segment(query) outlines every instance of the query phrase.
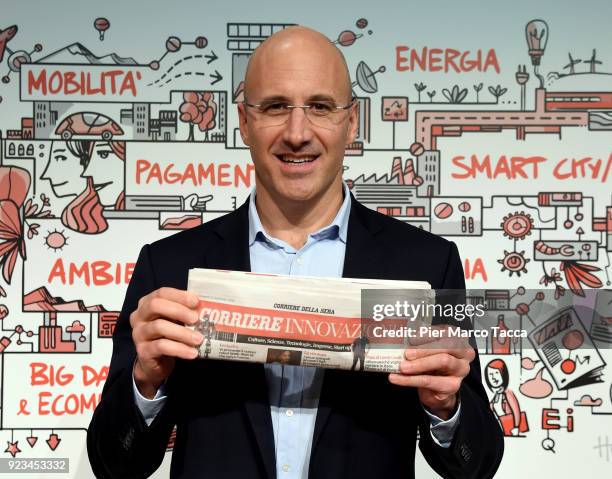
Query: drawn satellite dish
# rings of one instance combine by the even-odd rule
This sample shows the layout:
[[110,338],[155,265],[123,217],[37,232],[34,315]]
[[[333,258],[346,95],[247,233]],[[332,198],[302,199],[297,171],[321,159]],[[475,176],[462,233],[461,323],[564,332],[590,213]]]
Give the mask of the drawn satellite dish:
[[356,69],[356,76],[357,80],[351,84],[353,86],[358,85],[361,89],[367,93],[371,93],[372,94],[378,92],[378,87],[377,82],[375,76],[378,73],[384,73],[387,69],[383,66],[379,67],[374,73],[364,61],[360,61]]

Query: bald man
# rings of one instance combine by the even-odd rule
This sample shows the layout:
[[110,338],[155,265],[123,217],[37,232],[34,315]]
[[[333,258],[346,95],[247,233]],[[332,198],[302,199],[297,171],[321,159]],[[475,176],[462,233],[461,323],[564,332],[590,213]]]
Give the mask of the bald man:
[[417,429],[420,433],[419,447],[432,467],[444,477],[492,477],[503,455],[503,435],[490,409],[482,386],[477,355],[468,343],[443,343],[406,350],[399,375],[329,370],[271,363],[266,365],[194,359],[204,336],[185,327],[197,323],[197,297],[185,291],[188,269],[198,267],[308,276],[378,278],[428,281],[433,288],[465,288],[458,250],[453,243],[365,208],[355,200],[342,180],[344,147],[356,140],[358,113],[344,56],[325,36],[305,27],[292,27],[272,35],[251,55],[245,79],[245,101],[238,106],[241,135],[255,166],[255,188],[246,202],[232,214],[142,247],[113,337],[114,346],[109,376],[88,432],[88,452],[93,470],[98,477],[148,477],[161,464],[173,426],[177,428],[171,467],[171,478],[413,478]]

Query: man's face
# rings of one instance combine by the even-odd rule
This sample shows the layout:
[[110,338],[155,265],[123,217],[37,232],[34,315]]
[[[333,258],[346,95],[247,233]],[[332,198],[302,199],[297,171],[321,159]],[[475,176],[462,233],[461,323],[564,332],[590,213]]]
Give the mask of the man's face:
[[278,361],[282,364],[289,364],[291,360],[291,353],[288,351],[283,351],[279,356]]
[[[322,127],[313,124],[302,109],[293,109],[283,125],[265,126],[260,113],[244,105],[239,105],[240,129],[243,140],[250,148],[256,172],[258,191],[265,190],[273,199],[288,201],[306,201],[318,197],[340,185],[345,145],[354,141],[357,129],[357,107],[353,106],[349,110],[340,112],[336,118],[337,124]],[[339,105],[347,105],[351,100],[346,77],[341,60],[328,44],[305,41],[273,46],[261,52],[250,68],[246,99],[250,104],[259,104],[266,100],[277,99],[293,105],[304,105],[315,100],[330,100]]]

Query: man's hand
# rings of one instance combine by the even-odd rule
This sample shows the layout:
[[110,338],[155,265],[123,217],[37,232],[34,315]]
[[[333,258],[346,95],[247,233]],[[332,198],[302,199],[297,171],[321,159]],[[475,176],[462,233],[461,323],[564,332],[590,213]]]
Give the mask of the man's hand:
[[400,374],[389,374],[389,381],[395,385],[416,387],[422,404],[433,414],[444,420],[450,418],[457,404],[457,395],[463,379],[470,372],[470,363],[475,357],[475,352],[465,338],[448,338],[448,326],[432,326],[431,330],[440,330],[440,337],[427,337],[410,339],[410,344],[416,347],[405,350],[405,359],[400,364]]
[[158,389],[171,373],[175,364],[175,358],[190,359],[196,358],[198,353],[196,347],[202,343],[204,337],[199,333],[185,327],[185,325],[194,325],[198,320],[197,306],[199,302],[195,294],[185,291],[169,288],[161,288],[139,299],[138,307],[130,316],[130,323],[132,327],[132,337],[136,347],[137,359],[134,368],[134,379],[141,394],[145,397],[150,399],[154,397]]

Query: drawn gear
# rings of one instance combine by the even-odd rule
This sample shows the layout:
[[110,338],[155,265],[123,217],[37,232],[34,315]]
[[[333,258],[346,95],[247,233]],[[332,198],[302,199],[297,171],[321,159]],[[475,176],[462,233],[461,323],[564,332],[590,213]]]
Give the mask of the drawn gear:
[[502,265],[501,272],[509,271],[509,276],[511,276],[515,273],[520,277],[521,273],[527,273],[526,264],[531,260],[524,257],[525,251],[518,252],[514,251],[510,252],[504,250],[504,258],[496,261]]
[[533,220],[530,215],[522,211],[518,212],[512,213],[504,217],[502,222],[500,225],[504,231],[504,235],[513,239],[525,239],[526,236],[531,234],[531,230],[533,229]]

